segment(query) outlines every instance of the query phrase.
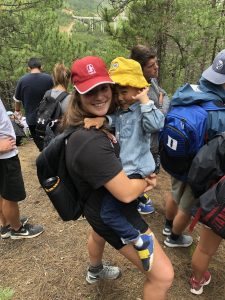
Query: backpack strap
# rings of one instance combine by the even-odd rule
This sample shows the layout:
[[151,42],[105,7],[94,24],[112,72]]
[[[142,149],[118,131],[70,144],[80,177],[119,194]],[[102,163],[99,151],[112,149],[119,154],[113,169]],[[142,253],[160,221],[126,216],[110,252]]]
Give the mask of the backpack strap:
[[63,100],[70,94],[64,91],[63,91],[54,99],[58,102],[62,102],[62,100]]
[[203,208],[199,207],[192,221],[189,226],[189,229],[188,229],[191,234],[193,231],[195,226],[199,220],[201,215],[202,209]]

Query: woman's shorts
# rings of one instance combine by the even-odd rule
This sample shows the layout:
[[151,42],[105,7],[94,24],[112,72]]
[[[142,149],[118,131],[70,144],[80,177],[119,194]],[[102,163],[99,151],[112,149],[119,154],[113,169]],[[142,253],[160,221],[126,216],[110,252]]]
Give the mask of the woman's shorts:
[[[101,200],[97,201],[91,201],[91,199],[85,203],[84,214],[87,220],[95,232],[99,234],[103,238],[113,247],[118,250],[126,245],[122,242],[120,237],[109,227],[105,224],[103,222],[100,216],[101,206]],[[137,201],[133,201],[132,203],[126,204],[123,203],[122,213],[133,226],[142,233],[146,232],[149,227],[147,223],[143,220],[141,216],[137,210]]]
[[196,201],[196,199],[195,199],[190,186],[188,183],[180,181],[173,177],[171,177],[172,194],[173,198],[178,205],[181,210],[186,213],[190,214],[192,208]]
[[19,155],[14,156],[14,157],[6,159],[0,159],[0,168],[1,172],[0,179],[0,195],[5,199],[11,201],[17,202],[23,200],[26,196],[23,178],[22,176],[20,162],[18,156]]

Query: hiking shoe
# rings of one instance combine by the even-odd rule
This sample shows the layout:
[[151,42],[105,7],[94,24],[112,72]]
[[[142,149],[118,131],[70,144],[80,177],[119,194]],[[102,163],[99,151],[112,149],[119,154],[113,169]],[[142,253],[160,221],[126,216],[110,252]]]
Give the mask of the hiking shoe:
[[[2,226],[0,230],[1,237],[2,239],[6,239],[10,237],[11,236],[11,232],[10,225],[6,225],[8,226]],[[22,217],[21,216],[20,221],[23,224],[21,225],[25,225],[28,221],[28,217]]]
[[114,280],[120,277],[121,275],[121,271],[118,267],[112,266],[103,265],[103,269],[97,273],[90,272],[89,269],[86,276],[86,280],[89,284],[93,284],[99,281],[100,280]]
[[41,234],[44,230],[42,226],[40,225],[33,225],[26,223],[28,224],[23,225],[18,231],[11,229],[11,239],[17,239],[32,238],[36,237]]
[[163,229],[163,233],[162,231],[163,235],[168,236],[172,235],[171,234],[172,228],[168,225],[165,224],[164,228]]
[[194,295],[199,295],[203,293],[203,287],[209,284],[211,280],[211,275],[209,271],[206,271],[203,276],[202,280],[199,281],[197,280],[193,277],[190,278],[190,280],[191,290],[190,288],[191,293],[196,294]]
[[192,244],[193,240],[194,239],[190,236],[186,235],[182,235],[176,240],[171,239],[171,236],[168,236],[164,242],[165,245],[172,248],[177,247],[188,247]]
[[153,213],[155,210],[154,208],[151,200],[150,200],[145,204],[141,202],[138,204],[138,208],[137,208],[139,213],[145,215]]
[[141,247],[135,246],[134,246],[137,251],[142,263],[143,267],[145,271],[150,271],[152,267],[154,252],[154,234],[152,233],[148,234],[141,234],[140,236],[143,242],[143,244]]

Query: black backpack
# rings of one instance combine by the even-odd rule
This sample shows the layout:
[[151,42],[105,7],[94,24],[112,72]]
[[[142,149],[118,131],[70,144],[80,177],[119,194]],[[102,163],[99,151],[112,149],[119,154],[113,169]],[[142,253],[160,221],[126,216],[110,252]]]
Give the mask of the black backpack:
[[66,131],[60,134],[54,138],[51,142],[39,155],[36,161],[37,171],[37,175],[40,183],[62,220],[66,221],[75,220],[79,218],[82,214],[82,204],[81,197],[78,192],[74,184],[74,177],[73,181],[69,174],[66,167],[65,158],[65,149],[67,142],[68,137],[77,129],[75,128],[71,128]]
[[68,93],[64,91],[59,94],[57,98],[53,98],[51,95],[51,90],[48,90],[45,94],[37,110],[36,132],[36,134],[40,137],[44,138],[46,133],[46,128],[49,123],[52,123],[51,128],[56,127],[62,114],[61,105],[61,101],[65,99],[68,95]]
[[210,187],[220,179],[225,173],[225,132],[215,136],[215,137],[202,147],[194,158],[191,165],[188,175],[187,181],[190,185],[192,189],[194,196],[197,198],[207,191]]

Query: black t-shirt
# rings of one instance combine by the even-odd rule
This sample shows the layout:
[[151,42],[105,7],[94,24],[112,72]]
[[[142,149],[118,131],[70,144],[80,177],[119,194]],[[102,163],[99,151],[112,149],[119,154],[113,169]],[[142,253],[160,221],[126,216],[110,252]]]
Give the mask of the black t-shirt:
[[51,76],[45,73],[31,73],[24,75],[19,81],[17,85],[15,94],[14,96],[15,100],[18,100],[22,102],[25,110],[26,120],[28,125],[35,125],[36,123],[36,112],[37,108],[45,93],[45,92],[53,87],[53,81]]
[[66,149],[66,163],[70,176],[72,177],[78,191],[82,197],[83,201],[94,208],[100,207],[102,197],[105,192],[104,184],[116,176],[122,169],[122,165],[119,159],[119,147],[118,143],[114,144],[109,140],[106,134],[99,130],[93,129],[88,130],[84,129],[80,129],[71,135],[68,141]]

